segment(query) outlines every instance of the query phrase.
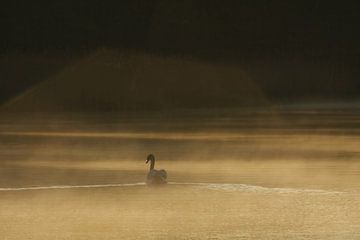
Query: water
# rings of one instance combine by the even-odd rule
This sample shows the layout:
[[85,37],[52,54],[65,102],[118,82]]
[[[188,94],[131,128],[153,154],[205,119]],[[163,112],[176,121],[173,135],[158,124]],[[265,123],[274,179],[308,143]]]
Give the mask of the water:
[[[295,109],[290,108],[267,111],[237,110],[190,112],[127,114],[1,114],[0,122],[0,239],[237,239],[360,239],[360,123],[360,112],[355,109]],[[151,152],[157,157],[156,168],[168,170],[169,182],[166,186],[150,187],[144,184],[148,166],[144,164],[146,156]]]

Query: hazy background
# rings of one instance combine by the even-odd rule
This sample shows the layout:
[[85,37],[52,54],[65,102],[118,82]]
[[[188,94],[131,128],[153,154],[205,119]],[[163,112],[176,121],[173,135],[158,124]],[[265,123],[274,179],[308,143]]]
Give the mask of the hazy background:
[[[97,1],[83,2],[63,1],[41,2],[10,1],[2,4],[1,22],[2,36],[0,40],[0,101],[4,104],[25,91],[46,81],[48,85],[43,91],[64,96],[74,91],[79,95],[78,99],[72,98],[56,100],[65,103],[64,110],[111,111],[127,108],[178,108],[258,105],[265,98],[272,104],[300,101],[328,100],[351,101],[358,98],[360,53],[359,6],[356,0],[339,3],[323,1],[165,1]],[[151,99],[143,95],[151,95],[157,99],[147,106],[139,102]],[[124,92],[129,93],[138,88],[138,94],[129,98],[123,96]],[[249,99],[246,94],[255,95]],[[76,105],[73,110],[69,105]],[[89,101],[93,102],[89,108]]]

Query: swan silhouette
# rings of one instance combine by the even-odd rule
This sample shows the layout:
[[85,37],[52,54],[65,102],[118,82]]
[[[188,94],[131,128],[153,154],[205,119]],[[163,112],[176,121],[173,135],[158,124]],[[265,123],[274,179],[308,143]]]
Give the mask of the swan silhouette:
[[166,184],[167,172],[164,170],[163,169],[159,170],[154,169],[155,165],[155,157],[152,153],[147,156],[147,160],[146,162],[147,164],[150,160],[150,169],[147,175],[147,184],[151,184],[149,185],[156,184]]

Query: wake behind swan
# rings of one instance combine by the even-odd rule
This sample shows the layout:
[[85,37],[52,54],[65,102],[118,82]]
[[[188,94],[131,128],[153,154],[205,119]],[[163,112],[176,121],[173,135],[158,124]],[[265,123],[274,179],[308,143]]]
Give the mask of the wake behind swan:
[[124,183],[120,184],[105,184],[85,185],[62,185],[48,186],[44,186],[24,187],[14,187],[4,188],[0,188],[0,191],[20,191],[39,190],[43,190],[60,189],[64,189],[83,188],[99,188],[118,187],[125,187],[138,186],[142,186],[146,184],[144,183]]
[[[235,183],[207,183],[185,182],[168,182],[169,185],[190,186],[198,188],[212,190],[217,191],[238,192],[247,193],[270,194],[314,194],[318,195],[339,194],[344,194],[345,192],[327,190],[317,189],[290,188],[268,187]],[[106,188],[127,187],[146,186],[146,182],[140,182],[136,183],[125,183],[105,184],[83,185],[66,185],[44,186],[20,187],[10,187],[0,188],[0,191],[25,191],[44,190],[65,189],[88,188]]]

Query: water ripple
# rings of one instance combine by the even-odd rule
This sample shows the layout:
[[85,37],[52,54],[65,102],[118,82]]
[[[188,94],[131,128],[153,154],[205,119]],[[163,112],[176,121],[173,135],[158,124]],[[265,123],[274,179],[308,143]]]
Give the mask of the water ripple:
[[[257,193],[268,194],[328,194],[344,194],[345,192],[327,190],[315,189],[288,188],[275,188],[259,186],[245,184],[223,183],[198,183],[176,182],[170,182],[167,184],[174,185],[190,185],[202,188],[213,190],[225,191],[234,192]],[[88,188],[98,188],[121,187],[145,186],[147,183],[142,182],[132,183],[108,184],[82,185],[66,185],[46,186],[18,187],[0,188],[0,191],[21,191],[40,190],[63,189]]]
[[222,183],[182,183],[172,182],[168,184],[183,185],[196,185],[203,188],[214,190],[218,190],[235,192],[262,193],[268,193],[275,194],[273,193],[282,194],[343,194],[346,192],[336,191],[316,189],[312,189],[290,188],[275,188],[267,187],[252,185],[244,184]]

